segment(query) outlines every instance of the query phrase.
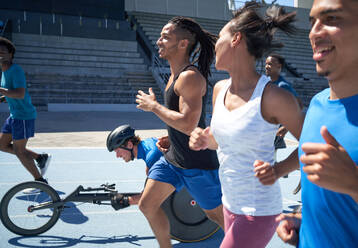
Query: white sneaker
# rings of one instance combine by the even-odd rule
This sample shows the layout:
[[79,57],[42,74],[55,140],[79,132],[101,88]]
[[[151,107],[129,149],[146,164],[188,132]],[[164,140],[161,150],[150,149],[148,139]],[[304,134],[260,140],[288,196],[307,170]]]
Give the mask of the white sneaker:
[[49,154],[43,153],[45,154],[40,154],[40,159],[37,163],[38,167],[40,168],[40,172],[41,176],[45,176],[43,175],[45,174],[47,170],[52,156]]
[[24,194],[36,194],[41,192],[41,190],[36,188],[29,188],[25,189],[21,192]]

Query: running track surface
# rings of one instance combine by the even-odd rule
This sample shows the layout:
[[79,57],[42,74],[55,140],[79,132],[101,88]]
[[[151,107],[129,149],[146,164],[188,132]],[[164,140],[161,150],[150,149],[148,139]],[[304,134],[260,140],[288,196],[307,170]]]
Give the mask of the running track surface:
[[[72,208],[64,210],[59,220],[54,227],[45,233],[36,237],[22,237],[11,233],[0,223],[0,248],[15,247],[28,247],[32,248],[45,247],[52,247],[56,248],[65,247],[87,248],[94,247],[119,247],[127,248],[140,247],[149,248],[158,246],[154,236],[145,218],[136,205],[115,212],[111,206],[102,205],[71,203]],[[71,192],[79,185],[86,187],[97,187],[104,183],[116,183],[116,189],[120,192],[138,192],[142,190],[145,178],[145,166],[143,161],[136,161],[125,163],[115,158],[115,153],[109,153],[105,148],[54,148],[46,149],[33,149],[38,152],[48,152],[52,154],[51,164],[45,176],[53,188],[63,197]],[[15,156],[0,152],[0,164],[2,172],[0,176],[0,199],[10,187],[21,182],[33,180],[21,165]],[[299,171],[295,171],[286,178],[280,179],[283,198],[284,211],[292,211],[293,207],[300,205],[300,195],[291,194],[299,180]],[[193,247],[204,248],[219,248],[224,233],[220,230],[208,239],[197,243],[183,243],[173,240],[173,248],[189,248]],[[267,248],[281,248],[292,247],[282,242],[275,234]],[[295,147],[289,147],[278,151],[278,160],[284,159]]]

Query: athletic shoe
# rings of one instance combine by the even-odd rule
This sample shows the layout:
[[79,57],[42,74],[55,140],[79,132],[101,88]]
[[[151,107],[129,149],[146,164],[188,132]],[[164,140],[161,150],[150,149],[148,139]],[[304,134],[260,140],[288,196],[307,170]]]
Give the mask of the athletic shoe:
[[[29,188],[25,189],[21,192],[24,194],[36,194],[41,192],[41,190],[37,188]],[[48,184],[47,180],[43,178],[38,178],[40,179],[35,179],[35,181],[42,182],[43,182],[47,184]]]
[[37,165],[40,169],[40,172],[41,176],[45,176],[43,175],[45,174],[47,170],[51,159],[51,155],[49,154],[43,153],[45,154],[40,154],[38,159],[36,159],[37,163]]

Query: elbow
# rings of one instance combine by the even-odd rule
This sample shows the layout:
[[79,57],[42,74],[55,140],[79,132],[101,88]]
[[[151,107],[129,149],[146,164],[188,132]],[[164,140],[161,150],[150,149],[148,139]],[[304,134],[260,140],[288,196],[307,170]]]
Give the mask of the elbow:
[[20,89],[15,89],[17,90],[13,93],[16,93],[16,97],[14,98],[23,99],[24,99],[26,94],[26,92],[24,88],[18,88]]
[[189,136],[190,136],[192,132],[197,126],[198,125],[191,125],[187,124],[189,125],[185,125],[185,127],[183,127],[182,132]]
[[190,127],[186,128],[181,131],[188,136],[190,136],[192,131],[193,131],[195,127],[194,128]]
[[[179,130],[183,133],[189,136],[190,136],[192,131],[197,127],[199,122],[199,118],[196,120],[195,116],[194,118],[191,116],[184,116],[182,119],[181,117],[180,124],[181,122]],[[179,125],[179,122],[178,123]]]

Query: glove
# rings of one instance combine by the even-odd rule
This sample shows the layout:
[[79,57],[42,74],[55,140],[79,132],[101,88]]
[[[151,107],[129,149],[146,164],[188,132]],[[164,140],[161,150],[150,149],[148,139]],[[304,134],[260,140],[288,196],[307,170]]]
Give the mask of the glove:
[[130,205],[129,202],[128,196],[125,196],[119,193],[112,197],[111,202],[112,207],[116,210],[122,209],[128,207]]

